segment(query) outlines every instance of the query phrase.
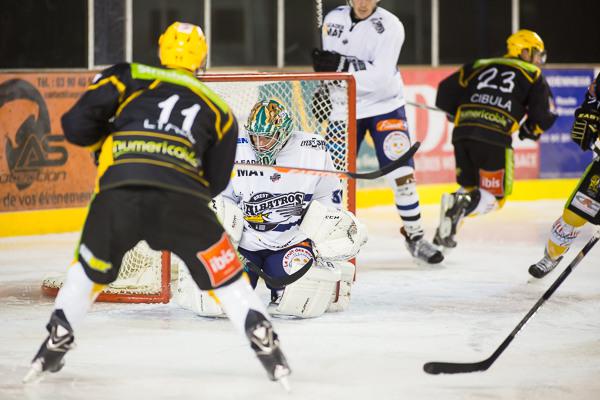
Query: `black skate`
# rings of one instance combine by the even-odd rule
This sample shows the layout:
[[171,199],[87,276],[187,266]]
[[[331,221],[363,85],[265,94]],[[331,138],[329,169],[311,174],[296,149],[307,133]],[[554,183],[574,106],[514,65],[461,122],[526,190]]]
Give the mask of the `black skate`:
[[254,350],[258,358],[267,372],[270,380],[279,381],[289,391],[289,386],[287,381],[287,377],[291,372],[285,357],[281,350],[277,334],[274,332],[271,323],[260,312],[250,309],[247,316],[245,323],[246,334],[250,341],[252,349]]
[[558,259],[554,260],[550,257],[547,251],[545,249],[544,256],[541,260],[534,264],[530,266],[528,272],[534,277],[539,279],[542,278],[550,272],[559,264],[563,257],[561,255]]
[[406,246],[412,256],[418,260],[423,261],[429,264],[437,264],[443,261],[444,257],[441,251],[437,249],[424,239],[424,236],[422,232],[416,235],[409,235],[403,227],[400,231],[404,237]]
[[64,365],[64,357],[67,351],[75,347],[73,331],[62,310],[56,309],[52,314],[49,322],[46,327],[49,333],[49,335],[43,343],[32,361],[31,368],[22,381],[26,383],[33,380],[47,372],[55,373],[61,370]]
[[438,246],[442,246],[445,248],[454,248],[458,245],[454,238],[456,234],[459,223],[466,214],[467,209],[472,201],[472,196],[468,193],[446,193],[442,195],[440,215],[440,222],[433,240],[433,243]]

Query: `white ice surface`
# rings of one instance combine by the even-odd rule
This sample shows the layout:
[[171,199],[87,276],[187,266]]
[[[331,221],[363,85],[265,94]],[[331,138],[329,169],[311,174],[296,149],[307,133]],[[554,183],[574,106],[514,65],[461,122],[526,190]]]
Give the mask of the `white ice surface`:
[[[172,305],[120,305],[96,304],[76,335],[78,347],[67,355],[65,369],[36,384],[22,385],[20,381],[45,334],[44,327],[52,308],[52,301],[39,293],[39,283],[46,273],[65,270],[79,235],[65,234],[0,239],[0,399],[265,399],[437,399],[544,399],[600,399],[600,248],[594,248],[551,298],[546,302],[489,370],[482,373],[430,376],[421,371],[425,361],[476,361],[488,358],[557,277],[591,235],[592,229],[587,227],[557,270],[543,280],[535,282],[527,273],[528,265],[540,258],[551,223],[561,214],[562,202],[541,202],[511,203],[495,214],[467,220],[459,236],[459,246],[438,268],[414,265],[398,233],[399,220],[390,206],[361,210],[358,215],[370,228],[370,242],[358,258],[359,266],[351,307],[347,312],[327,315],[313,320],[275,320],[284,350],[293,369],[291,395],[269,380],[243,339],[236,334],[226,320],[203,319]],[[437,220],[437,207],[423,207],[425,223],[430,238]]]

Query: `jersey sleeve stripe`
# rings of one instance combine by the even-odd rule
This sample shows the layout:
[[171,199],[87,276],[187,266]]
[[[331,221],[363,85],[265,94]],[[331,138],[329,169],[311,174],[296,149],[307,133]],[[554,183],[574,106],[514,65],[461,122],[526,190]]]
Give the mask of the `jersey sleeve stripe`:
[[106,84],[110,83],[116,88],[119,93],[119,102],[122,101],[125,94],[126,86],[115,76],[113,75],[106,78],[102,79],[96,83],[89,86],[87,90],[94,90]]

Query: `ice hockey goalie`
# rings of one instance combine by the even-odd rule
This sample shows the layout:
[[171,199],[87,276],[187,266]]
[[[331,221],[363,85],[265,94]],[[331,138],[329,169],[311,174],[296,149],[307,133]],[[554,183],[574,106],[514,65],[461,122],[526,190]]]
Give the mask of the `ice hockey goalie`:
[[[355,265],[347,261],[355,256],[366,241],[366,230],[352,214],[342,209],[342,189],[339,179],[334,176],[301,175],[274,171],[251,171],[238,168],[234,173],[227,187],[213,203],[216,212],[234,242],[238,241],[238,252],[245,261],[246,271],[253,287],[257,286],[259,278],[263,279],[271,293],[271,313],[307,318],[319,316],[326,311],[343,310],[348,306]],[[307,168],[331,170],[335,169],[326,141],[319,135],[293,129],[293,121],[287,107],[278,99],[265,99],[256,103],[250,111],[248,119],[238,138],[236,153],[236,164],[291,165]],[[187,295],[188,285],[181,281],[178,295],[184,307],[191,308],[203,315],[213,315],[221,312],[205,293]]]

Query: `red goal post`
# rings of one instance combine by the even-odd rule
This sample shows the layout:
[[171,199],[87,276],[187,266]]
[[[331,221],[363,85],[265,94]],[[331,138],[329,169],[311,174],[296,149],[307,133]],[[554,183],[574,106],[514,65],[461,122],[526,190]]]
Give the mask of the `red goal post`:
[[[326,139],[336,169],[356,172],[356,90],[354,78],[348,73],[219,73],[202,75],[198,78],[221,97],[232,109],[242,130],[253,105],[260,100],[272,98],[284,104],[292,115],[294,129],[320,134]],[[174,257],[167,251],[160,252],[150,249],[143,240],[125,255],[118,278],[99,295],[98,301],[126,303],[168,303],[173,289],[170,284],[177,273],[178,266],[173,264]],[[343,204],[345,209],[355,212],[356,204],[356,182],[352,179],[341,180],[343,187]],[[65,276],[46,277],[42,284],[42,292],[51,296],[55,296]]]

